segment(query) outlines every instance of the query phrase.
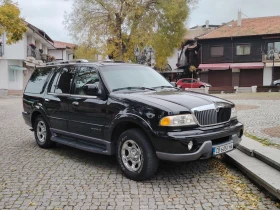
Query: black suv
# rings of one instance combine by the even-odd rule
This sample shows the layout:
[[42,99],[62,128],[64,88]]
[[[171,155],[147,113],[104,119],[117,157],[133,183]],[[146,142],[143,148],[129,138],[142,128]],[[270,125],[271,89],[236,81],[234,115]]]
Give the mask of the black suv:
[[236,111],[233,103],[213,96],[182,91],[174,87],[152,68],[140,65],[121,63],[71,63],[67,64],[59,64],[36,68],[26,87],[23,97],[23,117],[25,121],[34,131],[37,144],[43,148],[49,148],[58,143],[67,145],[91,152],[109,155],[116,154],[118,162],[124,174],[129,178],[135,180],[143,180],[149,178],[156,172],[159,159],[174,161],[190,161],[198,159],[205,159],[232,150],[240,143],[243,132],[243,125],[237,120]]

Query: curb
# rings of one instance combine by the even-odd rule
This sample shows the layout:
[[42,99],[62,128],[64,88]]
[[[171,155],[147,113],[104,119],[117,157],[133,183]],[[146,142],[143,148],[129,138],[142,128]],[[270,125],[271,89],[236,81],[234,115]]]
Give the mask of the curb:
[[268,191],[269,193],[275,197],[280,200],[280,172],[274,168],[270,166],[258,159],[254,157],[249,156],[241,151],[237,150],[235,150],[225,154],[226,160],[227,160],[234,165],[246,176],[258,185],[262,187]]

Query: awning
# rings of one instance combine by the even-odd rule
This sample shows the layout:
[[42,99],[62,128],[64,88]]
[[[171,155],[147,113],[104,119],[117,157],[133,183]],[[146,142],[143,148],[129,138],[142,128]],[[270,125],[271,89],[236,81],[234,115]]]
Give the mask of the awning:
[[220,63],[216,64],[200,64],[198,68],[201,69],[217,70],[228,70],[230,67],[230,63]]
[[264,64],[261,62],[257,62],[255,63],[232,63],[230,66],[231,69],[235,69],[233,68],[238,69],[262,69],[264,68]]
[[23,71],[28,69],[27,68],[14,65],[10,65],[9,67],[13,70]]

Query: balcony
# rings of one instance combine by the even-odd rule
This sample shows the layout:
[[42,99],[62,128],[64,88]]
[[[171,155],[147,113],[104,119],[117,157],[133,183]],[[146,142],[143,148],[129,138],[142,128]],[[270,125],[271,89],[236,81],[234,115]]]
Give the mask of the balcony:
[[32,57],[36,59],[34,60],[42,60],[41,58],[41,54],[38,49],[37,51],[36,48],[29,46],[27,46],[27,57]]
[[[262,57],[262,61],[265,63],[272,63],[273,61],[273,53],[269,53],[271,54],[263,54]],[[280,62],[280,53],[275,52],[274,55],[274,62]]]
[[44,62],[44,63],[54,61],[55,59],[54,57],[50,55],[44,54],[42,50],[38,50],[34,47],[30,46],[27,46],[27,57],[32,57],[36,60],[40,60]]

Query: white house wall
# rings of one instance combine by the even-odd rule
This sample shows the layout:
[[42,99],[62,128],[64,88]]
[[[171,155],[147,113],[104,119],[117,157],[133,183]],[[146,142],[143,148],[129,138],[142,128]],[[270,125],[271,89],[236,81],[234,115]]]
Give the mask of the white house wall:
[[264,67],[263,74],[263,85],[266,86],[271,85],[272,79],[272,67]]
[[[66,56],[66,50],[59,50],[60,49],[56,50],[49,50],[49,55],[51,55],[55,57],[57,61],[58,60],[62,60],[63,59],[64,61]],[[63,52],[64,51],[65,51],[65,53]]]
[[25,33],[22,40],[14,44],[10,45],[8,45],[5,43],[7,39],[5,35],[4,42],[4,52],[3,59],[11,59],[24,60],[26,59],[27,51],[27,37]]
[[8,90],[8,80],[9,82],[8,75],[8,61],[6,60],[1,60],[0,58],[0,90]]
[[168,63],[171,67],[173,71],[175,69],[178,67],[176,65],[178,61],[178,50],[176,50],[178,49],[174,50],[174,52],[172,56],[168,58]]

